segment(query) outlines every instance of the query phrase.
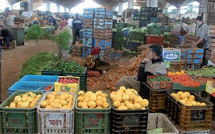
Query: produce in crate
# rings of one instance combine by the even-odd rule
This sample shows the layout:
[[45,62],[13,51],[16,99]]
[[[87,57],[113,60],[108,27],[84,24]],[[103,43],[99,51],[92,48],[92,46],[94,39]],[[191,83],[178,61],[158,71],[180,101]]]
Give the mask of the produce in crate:
[[78,106],[79,108],[88,109],[88,108],[91,109],[95,109],[93,108],[99,109],[103,109],[103,108],[105,109],[109,107],[109,105],[107,101],[108,94],[105,93],[101,91],[96,91],[98,92],[94,93],[91,91],[89,91],[85,93],[83,91],[79,91],[78,94]]
[[47,86],[44,90],[47,91],[48,91],[52,89],[52,85]]
[[168,77],[170,78],[172,82],[179,83],[183,86],[188,87],[199,87],[201,84],[202,86],[202,82],[198,81],[196,81],[189,76],[185,74],[175,74],[177,73],[172,74],[168,73]]
[[199,70],[191,71],[193,70],[187,71],[185,72],[189,75],[200,76],[215,76],[215,67],[205,67],[207,68],[203,68]]
[[171,96],[183,104],[187,106],[204,106],[207,104],[199,102],[195,101],[195,96],[190,94],[189,92],[184,92],[180,91],[176,93],[171,93]]
[[71,84],[75,83],[79,84],[77,79],[73,78],[59,78],[58,82],[61,83],[73,83]]
[[41,94],[35,95],[37,94],[30,92],[28,92],[24,94],[20,94],[16,96],[15,96],[14,100],[11,102],[9,106],[5,106],[5,108],[32,108],[36,105],[37,101],[41,98]]
[[116,108],[118,110],[135,110],[146,109],[147,106],[148,108],[149,103],[147,99],[144,99],[140,96],[139,96],[137,91],[133,89],[127,89],[123,86],[122,85],[118,91],[115,91],[111,92],[110,96],[112,100],[114,108]]
[[46,100],[45,100],[40,103],[40,107],[42,108],[51,109],[68,109],[72,108],[73,104],[73,96],[72,94],[64,93],[60,95],[57,94],[57,92],[52,92],[52,93],[47,95]]

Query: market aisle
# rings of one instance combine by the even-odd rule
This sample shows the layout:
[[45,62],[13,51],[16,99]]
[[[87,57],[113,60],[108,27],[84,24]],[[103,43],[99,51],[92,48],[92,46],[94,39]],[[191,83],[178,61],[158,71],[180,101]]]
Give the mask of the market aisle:
[[5,100],[8,96],[8,88],[14,84],[15,82],[19,80],[20,71],[22,70],[22,66],[25,61],[36,54],[42,51],[57,53],[58,51],[57,45],[53,42],[49,40],[41,40],[37,43],[34,41],[29,41],[24,43],[27,44],[23,46],[19,46],[15,49],[7,50],[3,50],[2,55],[2,77],[1,96],[2,98],[0,99]]

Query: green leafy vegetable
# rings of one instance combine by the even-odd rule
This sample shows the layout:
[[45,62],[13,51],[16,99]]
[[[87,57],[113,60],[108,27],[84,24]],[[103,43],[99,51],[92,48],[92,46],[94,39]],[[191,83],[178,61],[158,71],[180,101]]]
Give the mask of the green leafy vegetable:
[[26,32],[26,39],[28,40],[33,39],[38,42],[38,40],[44,36],[45,34],[46,36],[46,32],[44,28],[43,30],[40,25],[35,24],[33,25],[29,28],[28,29]]
[[68,46],[69,42],[69,41],[71,37],[71,36],[67,30],[61,32],[57,35],[56,39],[57,45],[61,48],[67,50],[69,50],[69,44]]

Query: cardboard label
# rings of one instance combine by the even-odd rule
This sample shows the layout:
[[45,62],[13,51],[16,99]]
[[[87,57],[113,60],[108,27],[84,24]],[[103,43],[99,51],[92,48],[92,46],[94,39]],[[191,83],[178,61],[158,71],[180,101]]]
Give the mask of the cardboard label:
[[170,68],[170,61],[164,60],[166,68]]
[[165,49],[164,48],[163,52],[162,56],[163,54],[163,59],[169,61],[180,61],[181,54],[181,50],[174,49],[172,50]]
[[206,92],[207,92],[213,96],[214,98],[215,96],[215,82],[213,81],[207,81],[206,88]]
[[63,129],[64,127],[64,118],[63,114],[46,114],[46,127],[49,128],[55,129],[53,128]]

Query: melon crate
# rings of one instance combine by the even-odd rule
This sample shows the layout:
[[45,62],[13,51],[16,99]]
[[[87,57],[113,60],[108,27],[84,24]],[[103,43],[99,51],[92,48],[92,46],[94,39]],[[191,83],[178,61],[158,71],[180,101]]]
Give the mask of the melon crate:
[[[42,108],[39,104],[37,108],[38,118],[38,130],[40,134],[73,134],[74,132],[74,109],[76,94],[72,92],[67,92],[66,94],[74,96],[72,97],[74,98],[70,100],[72,105],[71,108],[63,108],[59,109],[51,108],[53,109],[43,108]],[[45,100],[45,98],[46,100],[48,95],[52,95],[52,92],[47,92],[43,97],[41,101],[41,102]],[[61,95],[66,93],[65,92],[57,92],[57,95]]]

